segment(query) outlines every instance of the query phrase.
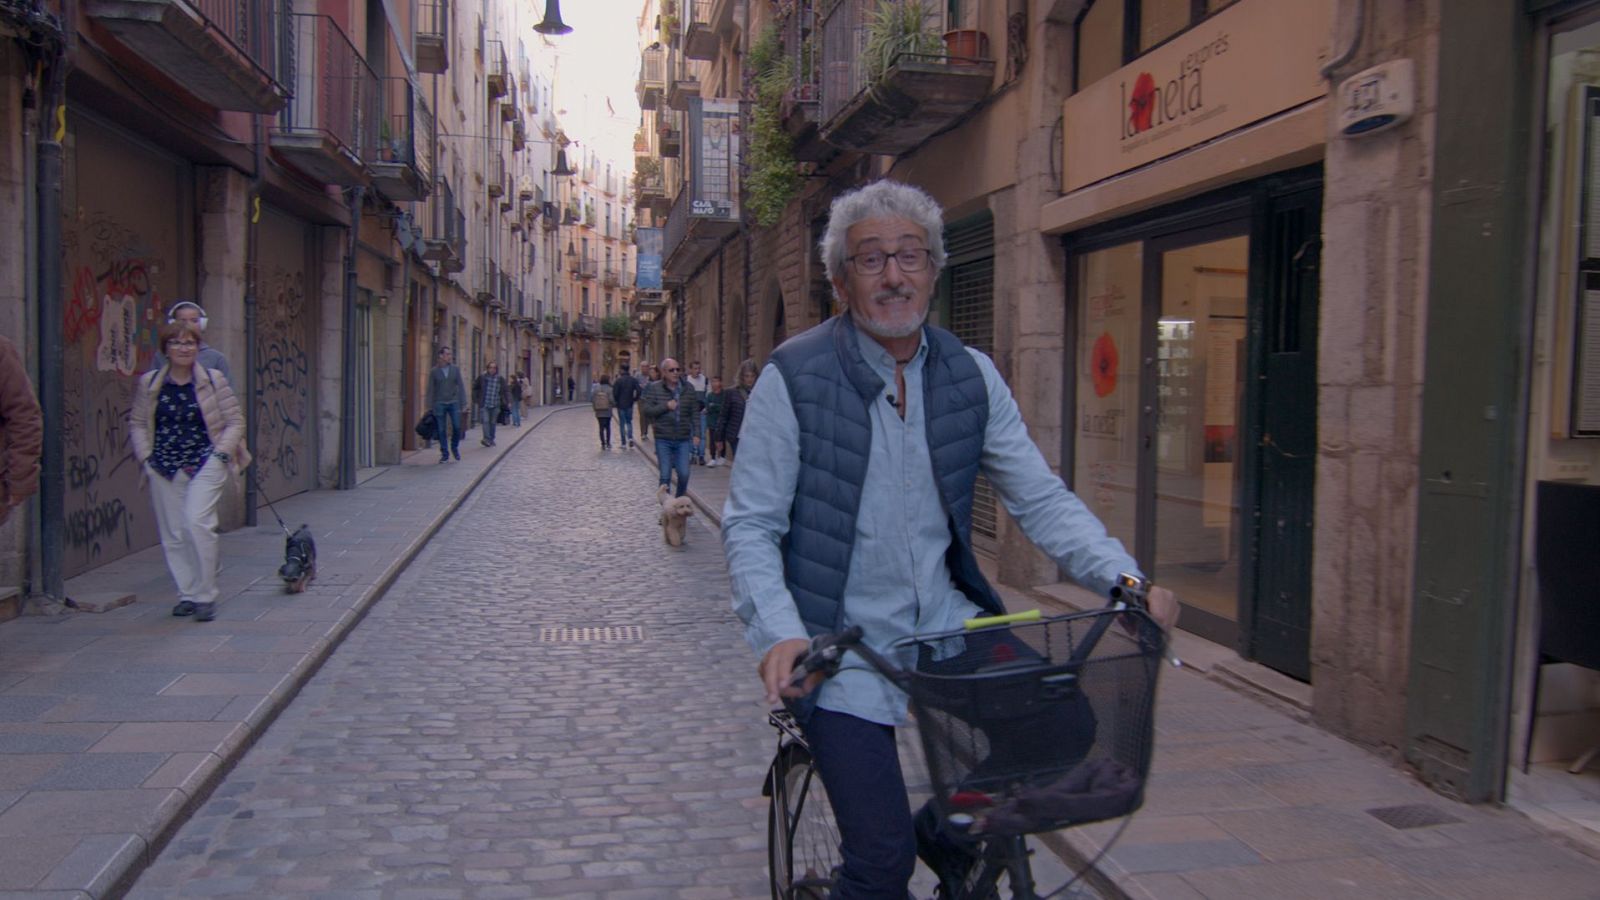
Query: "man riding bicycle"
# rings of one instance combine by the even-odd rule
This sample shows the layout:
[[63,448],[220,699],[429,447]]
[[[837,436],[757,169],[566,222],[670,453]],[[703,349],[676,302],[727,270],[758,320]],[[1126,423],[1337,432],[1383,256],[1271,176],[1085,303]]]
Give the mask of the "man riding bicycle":
[[[969,540],[975,480],[981,470],[1026,534],[1079,583],[1104,595],[1120,572],[1138,572],[1135,561],[1050,469],[1028,435],[1013,396],[988,357],[924,322],[943,263],[942,210],[928,194],[903,183],[880,181],[835,198],[820,249],[835,295],[847,310],[779,346],[750,394],[722,526],[735,607],[761,660],[759,670],[769,704],[786,700],[801,723],[838,821],[843,857],[833,897],[903,899],[919,853],[942,878],[966,864],[966,856],[938,834],[936,819],[926,807],[913,823],[893,730],[906,721],[906,695],[859,659],[848,656],[837,675],[825,682],[816,674],[799,689],[787,686],[796,659],[808,646],[807,635],[861,625],[868,645],[882,653],[910,634],[958,628],[970,616],[1001,613],[1002,602],[980,571]],[[1158,586],[1147,597],[1151,615],[1168,629],[1177,618],[1177,598]]]

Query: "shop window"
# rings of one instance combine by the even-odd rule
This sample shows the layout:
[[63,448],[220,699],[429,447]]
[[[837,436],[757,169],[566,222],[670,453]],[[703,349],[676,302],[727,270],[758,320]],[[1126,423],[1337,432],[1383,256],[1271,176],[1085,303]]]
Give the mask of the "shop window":
[[1141,392],[1139,363],[1143,257],[1143,243],[1138,241],[1083,254],[1078,260],[1076,294],[1078,298],[1076,348],[1077,369],[1075,409],[1077,416],[1072,488],[1106,526],[1109,533],[1131,548],[1135,546],[1138,469],[1138,404]]
[[1076,28],[1077,60],[1075,86],[1079,89],[1095,82],[1177,35],[1183,33],[1238,0],[1095,0],[1080,15]]

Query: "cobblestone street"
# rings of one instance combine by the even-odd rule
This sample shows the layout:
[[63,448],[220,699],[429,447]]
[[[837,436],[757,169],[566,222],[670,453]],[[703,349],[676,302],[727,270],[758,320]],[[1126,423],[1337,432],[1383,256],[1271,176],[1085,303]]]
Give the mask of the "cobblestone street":
[[597,451],[592,416],[576,411],[555,415],[506,457],[134,885],[131,897],[185,896],[748,898],[765,895],[765,810],[759,790],[770,747],[750,656],[728,604],[724,564],[716,537],[697,516],[684,550],[666,548],[655,523],[654,475],[635,453]]

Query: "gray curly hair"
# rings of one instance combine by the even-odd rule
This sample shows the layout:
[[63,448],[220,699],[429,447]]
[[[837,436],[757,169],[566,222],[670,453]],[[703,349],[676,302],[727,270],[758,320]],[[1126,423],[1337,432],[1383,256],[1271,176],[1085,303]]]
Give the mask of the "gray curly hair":
[[925,229],[935,278],[946,263],[943,233],[942,209],[931,196],[919,188],[900,182],[884,179],[840,195],[831,204],[827,227],[818,247],[830,282],[843,278],[847,250],[846,238],[849,228],[863,221],[876,218],[903,217]]

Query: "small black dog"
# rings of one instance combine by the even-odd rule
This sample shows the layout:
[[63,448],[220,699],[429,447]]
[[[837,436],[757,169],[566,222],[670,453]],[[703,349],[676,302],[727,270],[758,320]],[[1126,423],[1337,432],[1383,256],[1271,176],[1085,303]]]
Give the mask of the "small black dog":
[[285,563],[279,568],[279,575],[285,583],[287,593],[302,593],[316,574],[316,549],[312,532],[308,525],[303,524],[300,528],[286,538],[285,555]]

